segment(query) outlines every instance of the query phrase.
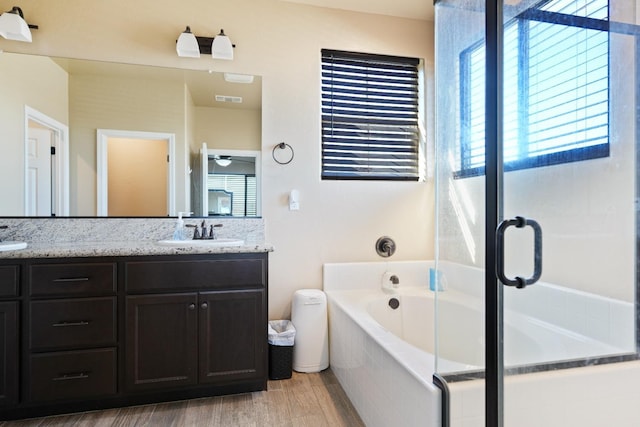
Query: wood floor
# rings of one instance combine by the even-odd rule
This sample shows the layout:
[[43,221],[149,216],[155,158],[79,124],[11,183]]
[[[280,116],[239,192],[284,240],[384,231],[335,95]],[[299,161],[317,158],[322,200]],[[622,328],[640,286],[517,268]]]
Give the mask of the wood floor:
[[120,426],[124,427],[135,426],[211,426],[254,427],[271,426],[297,427],[336,426],[355,427],[364,425],[330,369],[319,373],[302,374],[294,372],[292,378],[287,380],[269,381],[267,391],[228,396],[224,396],[90,412],[17,421],[0,422],[0,427],[53,426],[95,427]]

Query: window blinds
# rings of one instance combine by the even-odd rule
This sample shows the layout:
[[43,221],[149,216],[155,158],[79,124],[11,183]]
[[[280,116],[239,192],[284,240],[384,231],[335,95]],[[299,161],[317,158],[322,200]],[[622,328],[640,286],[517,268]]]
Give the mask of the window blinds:
[[322,179],[369,179],[418,180],[418,145],[419,139],[418,116],[418,59],[371,55],[329,50],[322,50]]

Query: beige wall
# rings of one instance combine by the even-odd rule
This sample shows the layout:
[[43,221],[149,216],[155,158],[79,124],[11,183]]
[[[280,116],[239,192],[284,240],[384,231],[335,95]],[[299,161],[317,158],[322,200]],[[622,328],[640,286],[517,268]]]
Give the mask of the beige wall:
[[192,147],[192,152],[197,152],[202,147],[202,142],[206,142],[209,149],[228,149],[232,146],[234,150],[261,150],[261,111],[257,110],[224,109],[219,108],[196,107],[196,122],[195,137],[196,145]]
[[25,106],[31,107],[63,124],[68,124],[68,81],[66,73],[48,58],[23,56],[6,53],[0,55],[0,73],[3,77],[0,86],[0,143],[0,170],[4,179],[0,180],[0,216],[24,215],[24,194],[25,184],[24,179],[25,157],[24,139],[25,117]]
[[[433,63],[433,24],[423,21],[362,14],[292,4],[275,0],[195,1],[172,2],[164,0],[104,0],[92,2],[89,8],[85,0],[67,0],[63,3],[22,0],[20,5],[28,21],[40,25],[31,44],[0,40],[0,49],[62,56],[256,74],[263,76],[262,138],[263,206],[267,240],[276,247],[270,258],[270,318],[289,317],[291,296],[296,289],[321,287],[323,262],[380,261],[374,250],[375,239],[383,235],[393,236],[398,247],[394,260],[433,258],[433,192],[431,182],[417,183],[320,181],[320,48],[327,48],[425,58],[429,71]],[[188,24],[197,35],[214,36],[222,27],[236,45],[234,61],[180,58],[175,53],[175,40]],[[271,157],[272,148],[283,140],[295,148],[295,159],[286,167],[275,163]],[[287,195],[292,188],[300,191],[300,211],[288,211]],[[15,4],[11,1],[0,0],[0,7],[8,10]],[[427,98],[431,98],[431,86],[427,80]]]
[[[94,216],[96,212],[96,129],[109,129],[135,131],[175,133],[177,147],[185,147],[185,137],[184,87],[182,83],[144,79],[111,78],[103,76],[82,75],[78,76],[72,75],[69,80],[70,148],[70,180],[71,184],[70,205],[70,215],[75,216]],[[184,188],[186,179],[184,150],[176,149],[176,164],[182,166],[176,174],[176,189]],[[178,211],[183,211],[186,204],[184,191],[180,191],[176,198]]]

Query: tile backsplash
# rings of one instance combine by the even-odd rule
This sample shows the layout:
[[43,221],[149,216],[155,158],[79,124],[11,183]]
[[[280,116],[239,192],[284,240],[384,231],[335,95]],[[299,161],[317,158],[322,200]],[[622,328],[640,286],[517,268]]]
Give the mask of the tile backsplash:
[[[25,241],[29,243],[42,242],[48,242],[52,243],[82,241],[86,242],[141,241],[153,241],[171,238],[175,227],[176,218],[63,218],[0,218],[0,226],[5,225],[9,228],[0,231],[0,240],[10,240]],[[259,244],[264,243],[264,220],[260,218],[211,218],[205,220],[207,224],[223,224],[218,233],[220,238],[241,238],[248,244]],[[201,224],[202,218],[185,218],[185,224]]]

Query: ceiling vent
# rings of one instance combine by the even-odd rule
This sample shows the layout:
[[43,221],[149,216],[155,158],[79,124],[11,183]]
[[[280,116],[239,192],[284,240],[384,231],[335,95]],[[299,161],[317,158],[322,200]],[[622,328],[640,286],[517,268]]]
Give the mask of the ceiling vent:
[[236,96],[216,95],[215,96],[215,100],[219,102],[221,102],[242,103],[242,97]]

